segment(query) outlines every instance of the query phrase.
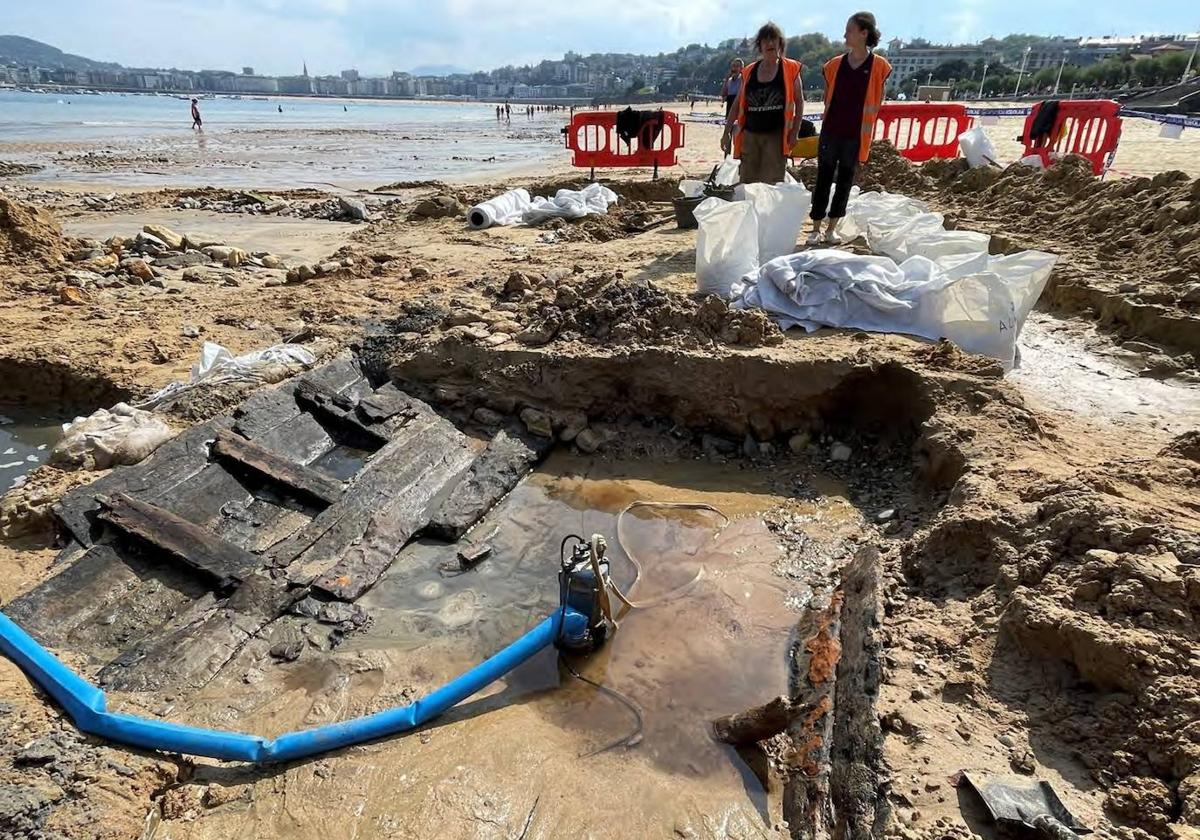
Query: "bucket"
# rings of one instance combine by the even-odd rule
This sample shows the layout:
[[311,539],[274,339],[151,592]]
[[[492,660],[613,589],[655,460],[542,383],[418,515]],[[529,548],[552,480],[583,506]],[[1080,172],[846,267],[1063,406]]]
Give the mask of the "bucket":
[[700,203],[709,197],[705,195],[691,197],[677,197],[673,199],[673,206],[678,229],[695,229],[699,226],[694,214],[694,210]]
[[731,185],[728,186],[718,185],[711,183],[705,184],[704,193],[705,197],[715,197],[727,201],[733,201],[735,187]]

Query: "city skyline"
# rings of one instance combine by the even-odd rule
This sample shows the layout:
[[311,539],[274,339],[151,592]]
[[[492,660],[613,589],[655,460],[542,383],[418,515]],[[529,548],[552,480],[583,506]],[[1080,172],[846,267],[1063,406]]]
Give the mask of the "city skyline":
[[[6,13],[5,30],[56,45],[64,51],[128,66],[235,70],[248,65],[266,75],[296,75],[304,61],[313,75],[335,75],[352,66],[368,77],[430,67],[472,72],[557,58],[565,52],[658,54],[692,43],[714,43],[751,32],[771,13],[742,0],[657,0],[609,8],[582,4],[517,13],[497,0],[451,0],[434,6],[366,0],[265,0],[201,2],[194,0],[119,0],[101,5],[80,0],[63,0],[47,4],[20,4]],[[902,4],[890,1],[868,5],[877,13],[885,38],[922,38],[941,43],[964,43],[1015,32],[1067,36],[1194,31],[1200,27],[1200,16],[1180,0],[1166,0],[1149,9],[1109,0],[1050,4],[1029,0],[962,0],[955,11],[928,0]],[[817,31],[839,39],[845,13],[773,14],[789,35]]]

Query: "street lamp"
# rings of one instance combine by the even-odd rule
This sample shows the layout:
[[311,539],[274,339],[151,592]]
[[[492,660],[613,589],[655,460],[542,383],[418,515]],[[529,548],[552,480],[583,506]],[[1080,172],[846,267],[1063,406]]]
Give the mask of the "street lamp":
[[1057,96],[1059,91],[1059,87],[1065,63],[1069,54],[1069,50],[1064,50],[1064,51],[1056,79],[1053,96]]
[[1191,55],[1182,77],[1181,82],[1187,80],[1191,72],[1191,70],[1197,56],[1197,48],[1200,47],[1200,33],[1198,31]]
[[983,98],[984,86],[989,66],[985,61],[982,76],[979,89],[979,98],[982,99]]
[[1031,51],[1031,46],[1026,46],[1023,52],[1023,57],[1016,84],[1014,91],[1014,97],[1018,96],[1021,82],[1024,73],[1026,69],[1028,58]]

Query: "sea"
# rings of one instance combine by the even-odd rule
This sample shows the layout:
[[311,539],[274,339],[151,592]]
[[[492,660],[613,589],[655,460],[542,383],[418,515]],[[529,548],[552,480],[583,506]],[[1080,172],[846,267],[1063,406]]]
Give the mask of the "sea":
[[0,90],[0,161],[33,163],[45,167],[28,181],[66,180],[132,186],[207,184],[229,186],[291,187],[331,180],[314,174],[335,175],[339,183],[358,188],[405,180],[466,179],[499,175],[566,153],[560,131],[570,116],[565,112],[539,113],[528,119],[520,105],[509,120],[497,120],[494,103],[270,97],[219,97],[199,100],[204,132],[192,131],[188,96],[107,93],[73,94]]

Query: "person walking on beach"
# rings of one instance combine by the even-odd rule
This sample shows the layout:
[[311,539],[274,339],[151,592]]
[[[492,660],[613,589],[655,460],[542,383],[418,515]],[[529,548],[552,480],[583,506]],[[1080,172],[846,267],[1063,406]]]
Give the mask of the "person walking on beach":
[[727,117],[741,89],[744,66],[743,59],[735,58],[731,63],[729,71],[722,85],[720,96],[725,104],[725,113]]
[[198,100],[192,97],[191,102],[192,130],[203,131],[202,124],[202,120],[198,106]]
[[802,64],[798,61],[784,57],[785,38],[778,24],[769,21],[759,29],[754,42],[762,58],[743,70],[742,83],[737,98],[727,117],[721,145],[723,151],[740,159],[740,179],[743,184],[758,183],[777,184],[784,179],[787,158],[798,136],[802,114],[803,91],[801,78]]
[[[820,226],[828,211],[824,242],[838,245],[842,240],[835,229],[845,215],[858,164],[868,159],[874,127],[883,100],[885,83],[892,70],[887,60],[872,51],[881,40],[875,17],[871,12],[857,12],[847,20],[844,38],[848,51],[829,60],[823,67],[825,82],[825,110],[818,147],[818,167],[810,216],[814,225],[806,243],[814,245],[822,241]],[[830,203],[831,186],[834,194]]]

